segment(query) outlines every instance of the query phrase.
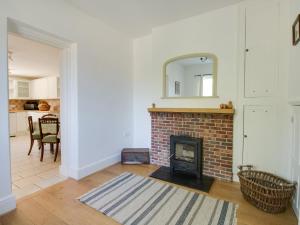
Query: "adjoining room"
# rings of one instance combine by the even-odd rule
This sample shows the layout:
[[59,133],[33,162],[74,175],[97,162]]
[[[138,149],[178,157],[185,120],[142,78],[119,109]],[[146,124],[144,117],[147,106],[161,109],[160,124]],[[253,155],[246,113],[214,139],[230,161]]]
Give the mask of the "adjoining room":
[[[60,49],[31,40],[22,37],[13,33],[8,34],[9,84],[9,112],[11,153],[12,185],[12,189],[17,198],[20,198],[27,195],[59,182],[65,179],[59,172],[60,160],[60,153],[59,138],[50,143],[42,142],[41,136],[48,138],[55,133],[59,136],[60,100]],[[40,119],[49,117],[56,118],[58,122],[56,131],[56,124],[49,124],[50,128],[42,134],[40,130]],[[46,126],[42,123],[41,127]],[[48,130],[51,133],[47,134]]]

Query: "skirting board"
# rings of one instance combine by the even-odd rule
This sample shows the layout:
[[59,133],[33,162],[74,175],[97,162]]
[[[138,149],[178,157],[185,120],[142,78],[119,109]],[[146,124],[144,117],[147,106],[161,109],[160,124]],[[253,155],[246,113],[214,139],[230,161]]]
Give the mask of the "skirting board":
[[80,168],[76,170],[74,169],[70,169],[69,172],[69,177],[71,177],[77,180],[79,180],[87,176],[105,168],[120,162],[121,161],[121,157],[119,152],[118,154],[116,154],[98,161],[90,164],[86,166]]
[[0,215],[2,215],[11,211],[15,209],[16,207],[16,199],[14,195],[10,195],[0,199]]

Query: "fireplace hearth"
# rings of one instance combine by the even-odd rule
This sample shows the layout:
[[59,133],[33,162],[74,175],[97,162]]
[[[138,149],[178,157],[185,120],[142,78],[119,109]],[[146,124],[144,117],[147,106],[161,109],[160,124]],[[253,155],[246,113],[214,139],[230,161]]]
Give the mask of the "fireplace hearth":
[[203,138],[195,138],[187,136],[180,136],[170,135],[170,167],[163,166],[150,175],[151,177],[159,179],[173,183],[178,184],[208,192],[215,178],[203,175]]

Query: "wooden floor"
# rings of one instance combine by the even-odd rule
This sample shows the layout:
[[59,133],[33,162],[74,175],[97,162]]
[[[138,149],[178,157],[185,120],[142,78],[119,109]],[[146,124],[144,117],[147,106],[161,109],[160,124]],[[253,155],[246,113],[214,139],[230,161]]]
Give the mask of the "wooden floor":
[[[140,175],[147,176],[157,168],[152,165],[124,165],[117,164],[81,180],[77,181],[70,179],[50,187],[18,200],[16,210],[10,213],[5,215],[0,218],[0,225],[89,225],[113,225],[118,223],[91,208],[79,202],[76,198],[93,188],[109,180],[125,171],[133,172]],[[216,181],[213,186],[209,195],[215,197],[231,201],[239,204],[239,208],[237,213],[238,221],[238,225],[297,225],[297,219],[290,208],[284,213],[276,215],[267,214],[258,210],[243,200],[242,196],[239,190],[239,185],[235,183],[229,183]]]

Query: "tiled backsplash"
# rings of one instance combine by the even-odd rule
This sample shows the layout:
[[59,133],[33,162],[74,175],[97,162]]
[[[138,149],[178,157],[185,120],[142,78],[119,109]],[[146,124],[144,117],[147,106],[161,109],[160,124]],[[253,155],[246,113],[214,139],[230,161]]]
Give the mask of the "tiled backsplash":
[[[24,104],[29,100],[25,100],[13,99],[14,100],[9,100],[10,109],[15,110],[23,110],[24,108]],[[50,111],[60,111],[60,100],[58,99],[46,99],[48,100],[43,100],[45,101],[51,106]]]

